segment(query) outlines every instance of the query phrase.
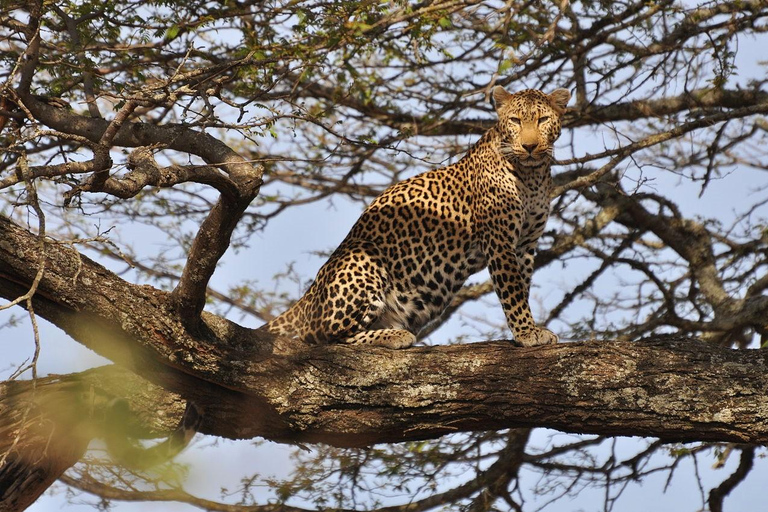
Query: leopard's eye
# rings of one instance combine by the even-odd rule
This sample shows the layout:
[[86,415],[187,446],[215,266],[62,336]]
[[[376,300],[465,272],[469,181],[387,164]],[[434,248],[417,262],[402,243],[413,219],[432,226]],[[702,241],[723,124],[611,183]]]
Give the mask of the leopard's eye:
[[516,117],[511,117],[510,120],[512,123],[519,126],[521,123],[520,119]]
[[542,124],[548,121],[549,121],[550,117],[548,116],[542,116],[544,117],[540,117],[538,121],[538,124]]

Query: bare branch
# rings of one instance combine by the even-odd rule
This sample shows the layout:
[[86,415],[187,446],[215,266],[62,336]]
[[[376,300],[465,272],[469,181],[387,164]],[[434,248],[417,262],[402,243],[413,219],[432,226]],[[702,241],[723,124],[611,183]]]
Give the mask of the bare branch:
[[752,468],[755,455],[755,447],[742,447],[739,464],[735,471],[724,481],[717,487],[710,491],[708,501],[709,508],[711,512],[723,512],[723,500],[746,478]]

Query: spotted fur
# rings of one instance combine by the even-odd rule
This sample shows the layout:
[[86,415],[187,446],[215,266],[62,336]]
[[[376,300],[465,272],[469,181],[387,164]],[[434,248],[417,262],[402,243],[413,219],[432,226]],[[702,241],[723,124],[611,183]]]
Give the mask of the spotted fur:
[[492,93],[499,121],[457,163],[412,177],[387,189],[368,206],[339,247],[320,270],[309,290],[288,310],[263,327],[277,335],[296,337],[307,343],[367,343],[402,349],[413,344],[420,330],[440,315],[469,276],[488,266],[497,293],[516,342],[524,347],[558,342],[556,334],[534,323],[528,302],[535,248],[549,215],[549,195],[552,185],[550,169],[554,143],[561,131],[561,118],[571,94],[562,88],[548,94],[533,89],[511,94],[497,85]]

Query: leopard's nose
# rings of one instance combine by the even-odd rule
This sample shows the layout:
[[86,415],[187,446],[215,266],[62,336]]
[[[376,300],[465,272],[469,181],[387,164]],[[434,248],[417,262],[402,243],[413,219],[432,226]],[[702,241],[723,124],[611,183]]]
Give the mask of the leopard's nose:
[[527,144],[522,144],[522,147],[527,151],[529,155],[531,155],[538,145],[537,143],[532,143]]

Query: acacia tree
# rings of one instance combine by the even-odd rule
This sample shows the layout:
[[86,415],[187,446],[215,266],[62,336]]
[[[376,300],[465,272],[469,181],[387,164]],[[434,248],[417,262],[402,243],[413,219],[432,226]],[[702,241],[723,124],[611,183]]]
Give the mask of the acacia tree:
[[[610,510],[630,483],[703,454],[724,464],[734,450],[739,461],[733,472],[701,493],[713,512],[752,469],[758,446],[768,442],[768,355],[757,347],[768,339],[766,188],[765,184],[768,95],[763,64],[739,57],[764,39],[768,9],[761,0],[730,2],[478,2],[473,0],[409,2],[153,2],[4,2],[2,8],[2,51],[0,289],[10,311],[24,309],[33,331],[31,360],[15,369],[0,387],[0,494],[4,508],[23,509],[56,480],[106,500],[175,500],[212,510],[473,510],[519,510],[531,492],[553,492],[553,499],[592,485],[605,487],[602,509]],[[393,182],[456,158],[495,120],[487,96],[494,83],[513,89],[567,87],[574,92],[558,154],[552,218],[537,255],[534,283],[540,317],[570,343],[522,350],[503,342],[459,343],[505,337],[500,309],[482,275],[463,289],[438,322],[421,334],[422,346],[401,351],[341,346],[304,347],[290,340],[266,338],[250,328],[284,310],[304,289],[313,272],[290,264],[297,255],[271,254],[287,266],[274,280],[257,277],[257,260],[233,284],[211,278],[233,253],[275,242],[255,234],[328,203],[354,213]],[[162,437],[176,429],[186,402],[203,414],[194,427],[206,434],[235,439],[258,437],[313,447],[296,459],[295,474],[286,481],[269,480],[271,499],[255,500],[258,478],[244,478],[238,504],[205,500],[125,462],[118,452],[137,439]],[[117,363],[67,376],[38,377],[39,321],[51,322],[71,338]],[[535,448],[528,441],[534,426],[590,435]],[[732,209],[718,191],[734,182],[756,184]],[[630,456],[615,451],[615,435],[646,436]],[[106,438],[116,462],[86,451],[92,438]],[[526,468],[544,475],[534,490],[522,488],[519,477]],[[159,234],[165,240],[162,252],[141,242]]]

